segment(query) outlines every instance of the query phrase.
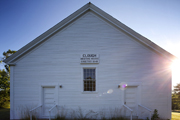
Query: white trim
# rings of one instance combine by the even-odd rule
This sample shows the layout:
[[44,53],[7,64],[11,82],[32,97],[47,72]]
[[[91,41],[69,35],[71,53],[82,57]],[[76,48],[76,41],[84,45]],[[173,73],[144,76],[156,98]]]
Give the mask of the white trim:
[[10,66],[16,66],[16,64],[14,63],[6,63]]
[[[38,37],[41,37],[43,38],[41,39],[35,38],[34,40],[38,41],[37,42],[30,46],[25,46],[22,48],[28,48],[24,50],[19,49],[22,51],[18,55],[6,62],[10,63],[19,57],[23,54],[28,51],[41,42],[53,34],[69,24],[70,23],[75,20],[79,17],[84,14],[88,11],[92,11],[93,12],[100,17],[114,26],[128,34],[141,42],[145,45],[152,49],[158,53],[159,53],[165,57],[169,59],[168,55],[167,55],[162,52],[165,52],[170,53],[166,51],[161,51],[162,48],[156,45],[154,46],[151,45],[152,42],[151,42],[146,38],[142,36],[136,32],[132,30],[129,30],[130,28],[126,26],[114,18],[112,17],[107,13],[96,7],[95,5],[91,4],[86,4],[86,5],[82,7],[78,10],[76,11],[71,15],[70,15],[66,18],[47,31]],[[53,30],[52,32],[53,28],[57,28],[54,31]],[[160,48],[160,50],[156,49],[156,47]],[[143,39],[140,38],[143,37]],[[63,22],[65,23],[60,23]],[[172,61],[171,59],[170,61]],[[143,40],[144,39],[146,40]]]
[[42,84],[41,87],[57,87],[55,86],[59,84]]
[[109,22],[114,25],[128,34],[141,42],[154,50],[159,53],[163,55],[167,58],[169,59],[170,58],[155,48],[151,46],[139,38],[134,35],[123,28],[121,27],[120,26],[109,19],[105,17],[92,8],[90,6],[90,10],[91,10],[95,13],[103,18]]
[[125,97],[124,99],[125,95],[125,91],[120,89],[121,91],[121,105],[124,105],[124,101]]
[[54,103],[58,105],[58,100],[59,102],[58,96],[59,84],[57,83],[58,84],[54,84],[48,83],[50,84],[45,83],[47,84],[40,84],[40,90],[39,95],[40,93],[39,97],[39,101],[40,99],[39,104],[42,104],[42,105],[41,109],[42,107],[41,114],[41,115],[39,116],[44,117],[43,114],[44,104],[43,106],[43,96],[44,96],[43,92],[43,88],[49,88],[47,87],[55,88],[55,98],[54,98],[56,103]]
[[72,21],[79,17],[80,15],[84,13],[91,8],[88,8],[90,7],[87,8],[73,18],[71,19],[67,22],[55,30],[51,33],[45,37],[43,38],[39,41],[28,48],[23,52],[17,56],[13,58],[13,59],[8,62],[8,63],[12,63],[10,62],[14,60],[17,58],[32,48],[47,38],[62,28],[68,24]]
[[96,91],[91,91],[93,92],[89,91],[83,91],[82,94],[98,94],[98,92]]
[[[137,104],[141,104],[141,89],[142,83],[140,82],[127,82],[127,86],[137,87]],[[124,104],[125,96],[125,90],[121,90],[120,88],[121,92],[122,96],[121,95],[122,99],[121,105],[122,104],[123,105]]]
[[[98,69],[97,65],[83,65],[81,68],[81,86],[82,86],[81,90],[82,94],[97,94],[98,92],[98,71],[97,73]],[[83,72],[84,72],[83,69],[86,68],[93,69],[94,67],[95,71],[95,75],[96,79],[95,77],[96,83],[96,91],[84,91],[84,85],[83,78],[84,80],[83,75],[84,75]]]
[[[134,84],[135,85],[132,84],[130,85],[128,85],[126,89],[124,91],[124,95],[123,102],[124,102],[126,97],[125,98],[126,94],[126,90],[128,90],[128,87],[132,87],[136,89],[134,91],[135,93],[135,97],[136,95],[135,100],[136,102],[135,107],[135,111],[134,109],[133,113],[136,117],[138,114],[138,105],[141,99],[139,97],[140,95],[138,87],[140,87],[138,85]],[[124,104],[125,104],[126,103],[124,103]],[[128,105],[128,107],[129,107],[129,106]]]
[[[172,106],[172,76],[169,78],[169,85],[168,83],[169,87],[168,85],[169,89],[168,92],[169,90],[168,99],[168,110],[169,110],[167,114],[168,114],[169,118],[167,119],[171,119],[172,115],[171,114],[172,110],[171,112]],[[172,73],[170,74],[172,75]]]
[[14,78],[14,66],[10,66],[10,71],[11,69],[10,76],[10,119],[14,119],[14,98],[13,100],[14,96],[14,82],[13,84]]

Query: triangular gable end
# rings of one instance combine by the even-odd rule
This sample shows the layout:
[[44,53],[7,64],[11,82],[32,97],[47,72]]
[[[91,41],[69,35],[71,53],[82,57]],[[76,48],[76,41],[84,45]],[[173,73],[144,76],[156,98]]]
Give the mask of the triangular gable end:
[[118,29],[122,31],[132,37],[136,40],[150,49],[155,52],[161,55],[167,59],[171,61],[175,58],[176,58],[175,56],[163,49],[151,41],[144,37],[139,34],[125,25],[114,18],[91,3],[88,3],[63,20],[48,30],[32,41],[17,51],[16,53],[12,55],[8,58],[4,60],[4,62],[10,65],[15,65],[15,63],[14,62],[23,56],[46,40],[50,37],[58,32],[83,15],[89,11],[93,12],[95,14]]

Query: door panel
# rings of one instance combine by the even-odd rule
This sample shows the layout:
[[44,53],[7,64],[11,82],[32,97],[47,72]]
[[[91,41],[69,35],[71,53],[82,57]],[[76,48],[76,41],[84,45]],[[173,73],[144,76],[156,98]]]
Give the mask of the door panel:
[[49,109],[51,109],[55,104],[55,88],[53,87],[44,87],[43,90],[43,114],[44,116],[48,116],[49,115],[49,111],[48,113]]
[[[137,104],[138,106],[137,101],[137,87],[130,87],[132,86],[128,87],[125,89],[125,100],[124,100],[126,105],[133,110],[133,116],[137,116]],[[126,116],[129,116],[130,114],[130,112],[126,112]]]

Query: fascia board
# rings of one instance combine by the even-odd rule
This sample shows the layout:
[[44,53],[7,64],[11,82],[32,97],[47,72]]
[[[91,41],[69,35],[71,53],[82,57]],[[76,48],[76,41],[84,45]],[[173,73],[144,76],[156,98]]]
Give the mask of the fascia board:
[[13,63],[6,63],[10,66],[15,66],[17,64]]
[[102,18],[106,21],[110,23],[111,24],[125,33],[131,36],[136,39],[136,40],[152,50],[161,55],[167,59],[171,61],[173,61],[176,57],[177,59],[177,57],[168,52],[162,48],[146,38],[133,30],[119,21],[114,18],[108,14],[97,7],[91,4],[90,10],[94,12],[96,14]]
[[108,14],[94,5],[90,3],[88,3],[79,9],[63,20],[54,26],[38,37],[25,46],[19,50],[14,54],[7,59],[3,61],[6,63],[10,63],[15,61],[22,56],[32,49],[34,48],[43,42],[48,38],[53,35],[58,31],[62,29],[78,18],[82,15],[86,13],[89,10],[93,12],[100,17],[117,28],[136,39],[137,41],[143,44],[152,50],[162,55],[166,58],[170,60],[172,60],[176,57],[163,49],[157,45],[141,35],[125,25]]

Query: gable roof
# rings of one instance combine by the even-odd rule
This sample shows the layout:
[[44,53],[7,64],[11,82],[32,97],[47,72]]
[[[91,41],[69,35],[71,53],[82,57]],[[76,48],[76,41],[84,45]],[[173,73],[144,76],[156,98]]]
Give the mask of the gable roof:
[[97,7],[91,3],[90,2],[88,3],[82,7],[66,18],[48,30],[42,34],[26,45],[20,49],[14,54],[9,57],[2,62],[4,62],[10,65],[15,65],[15,63],[14,62],[23,56],[49,38],[56,33],[64,28],[77,19],[89,11],[93,12],[95,14],[118,29],[126,34],[127,34],[132,37],[139,42],[155,52],[163,56],[167,59],[170,60],[174,60],[172,59],[177,58],[175,56],[163,49],[151,41],[141,35],[125,25],[102,10]]

